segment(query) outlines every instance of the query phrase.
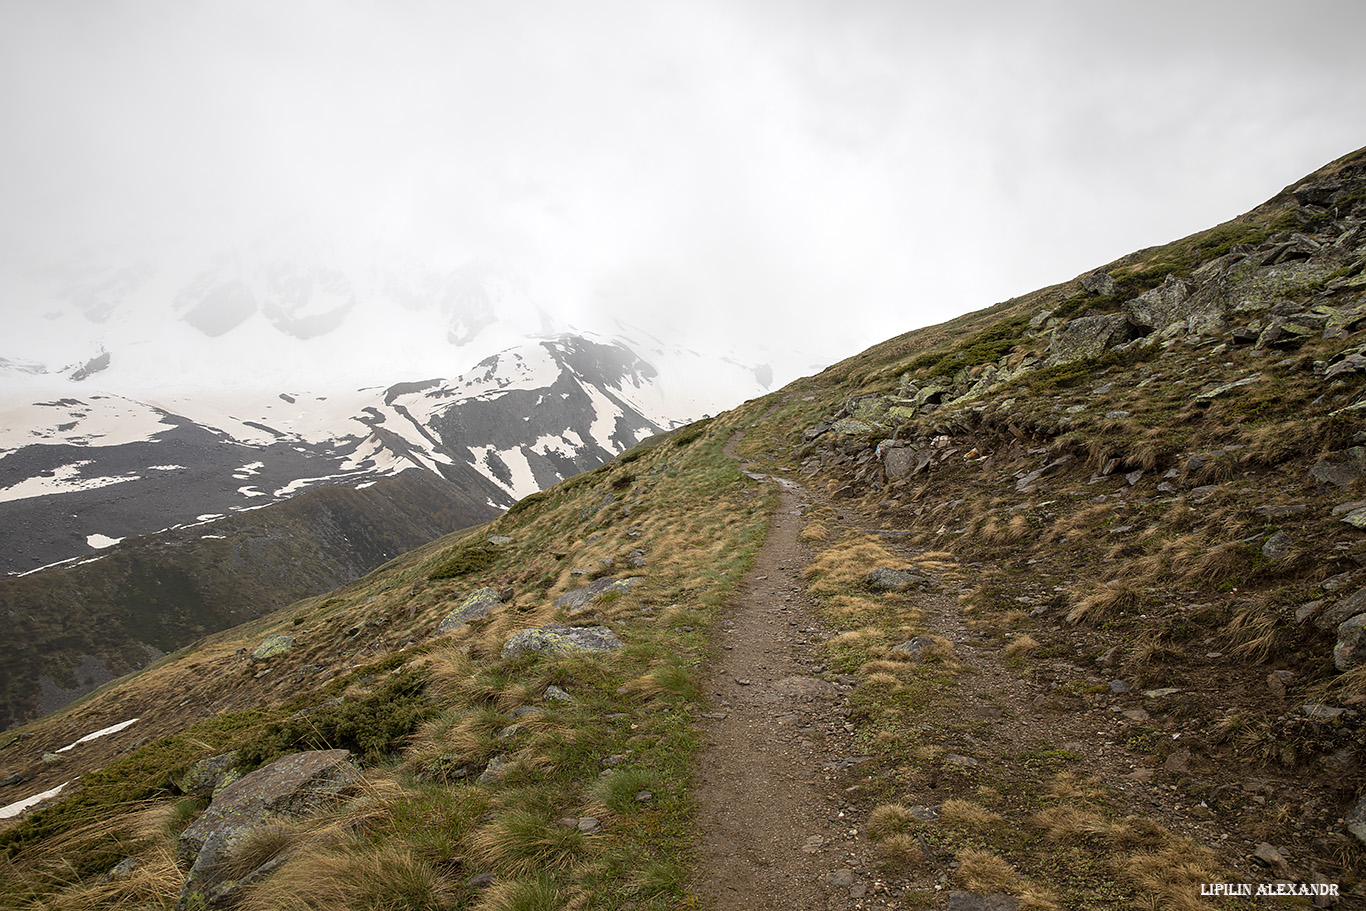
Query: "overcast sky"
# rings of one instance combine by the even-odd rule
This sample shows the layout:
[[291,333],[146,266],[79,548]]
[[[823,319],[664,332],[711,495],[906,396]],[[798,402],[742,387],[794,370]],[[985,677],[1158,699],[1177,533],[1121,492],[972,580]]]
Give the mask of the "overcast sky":
[[650,328],[744,343],[760,334],[829,363],[881,339],[1059,281],[1140,247],[1166,242],[1240,214],[1324,163],[1366,144],[1366,4],[1358,0],[1271,2],[966,2],[773,0],[581,2],[416,0],[0,0],[0,239],[11,270],[91,245],[123,244],[156,262],[204,249],[287,236],[357,257],[398,257],[444,266],[483,256],[514,266],[544,308],[588,326],[614,313]]

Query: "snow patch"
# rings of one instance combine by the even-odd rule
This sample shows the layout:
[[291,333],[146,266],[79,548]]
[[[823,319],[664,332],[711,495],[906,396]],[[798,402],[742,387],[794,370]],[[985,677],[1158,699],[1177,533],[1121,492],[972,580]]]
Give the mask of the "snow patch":
[[115,538],[97,533],[86,536],[86,541],[87,545],[95,549],[104,549],[115,545],[121,542],[123,538]]
[[262,491],[258,490],[255,486],[245,486],[237,488],[239,495],[246,497],[258,497],[267,495]]
[[95,489],[141,479],[138,475],[107,477],[83,478],[79,476],[82,468],[93,462],[85,460],[58,467],[49,474],[28,478],[16,484],[0,489],[0,503],[34,497]]
[[54,788],[0,808],[0,819],[12,818],[32,807],[59,794],[70,782],[64,782]]
[[129,720],[112,725],[86,735],[82,737],[70,744],[55,751],[59,753],[68,751],[80,744],[88,742],[110,734],[116,733],[125,729],[140,719],[134,718]]

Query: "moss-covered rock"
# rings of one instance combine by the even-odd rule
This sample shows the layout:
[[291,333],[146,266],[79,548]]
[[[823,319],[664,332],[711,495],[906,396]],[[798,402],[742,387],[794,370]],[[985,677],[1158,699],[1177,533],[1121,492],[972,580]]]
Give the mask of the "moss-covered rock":
[[520,631],[509,638],[502,650],[502,658],[511,659],[529,652],[548,654],[567,654],[576,652],[593,653],[604,653],[621,649],[624,645],[609,628],[603,626],[583,627],[572,627],[555,624]]
[[289,652],[294,648],[296,641],[293,637],[277,634],[273,634],[266,637],[251,655],[253,661],[264,661],[276,656]]
[[443,619],[437,630],[437,634],[444,634],[457,629],[472,620],[486,617],[497,607],[503,603],[497,591],[491,588],[483,587],[473,592],[454,610]]

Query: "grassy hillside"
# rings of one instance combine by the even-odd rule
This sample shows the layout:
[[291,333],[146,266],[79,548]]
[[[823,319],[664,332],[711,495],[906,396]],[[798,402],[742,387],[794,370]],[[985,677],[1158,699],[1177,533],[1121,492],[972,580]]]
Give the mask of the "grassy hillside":
[[[370,782],[366,797],[323,832],[296,833],[311,846],[297,855],[298,870],[262,893],[260,907],[295,907],[320,867],[346,862],[361,842],[383,852],[349,875],[366,878],[377,893],[411,896],[410,907],[460,906],[475,894],[460,884],[481,871],[499,874],[498,894],[679,896],[684,888],[689,837],[688,778],[698,693],[693,674],[705,654],[708,626],[762,541],[768,497],[719,450],[746,411],[641,446],[609,465],[524,500],[505,517],[476,531],[423,548],[328,596],[307,599],[275,615],[216,636],[5,740],[0,751],[5,770],[20,769],[32,791],[98,765],[77,793],[0,834],[10,858],[1,869],[9,908],[64,894],[77,906],[140,894],[172,901],[183,877],[167,853],[166,840],[198,809],[167,784],[194,761],[235,747],[248,768],[302,747],[346,746],[365,758]],[[501,660],[498,653],[509,632],[557,619],[608,624],[628,644],[610,657]],[[56,769],[25,758],[58,748],[73,733],[133,717],[144,744],[126,753],[97,740]],[[628,593],[570,612],[552,606],[556,595],[623,567],[646,581]],[[495,613],[446,635],[433,635],[441,619],[483,585],[511,591]],[[563,816],[610,819],[615,837],[606,846],[554,823]],[[88,879],[126,853],[147,858],[134,879],[113,886]],[[294,650],[263,663],[244,655],[271,632],[295,638]],[[495,756],[506,757],[512,767],[494,789],[474,782]],[[573,701],[548,701],[543,694],[553,683]],[[600,776],[603,756],[621,757],[608,776]],[[359,843],[351,829],[361,816],[367,821]]]
[[[203,809],[180,778],[195,761],[232,751],[240,772],[301,748],[346,747],[362,758],[366,783],[330,812],[268,828],[235,849],[243,872],[276,862],[242,897],[246,908],[666,909],[699,905],[695,768],[703,715],[719,715],[701,681],[725,642],[723,611],[763,543],[779,495],[760,473],[799,480],[807,487],[801,597],[812,606],[814,676],[847,694],[832,729],[858,746],[857,762],[821,773],[843,805],[842,835],[874,859],[868,900],[892,907],[945,908],[949,890],[1005,895],[1020,908],[1251,908],[1249,900],[1201,898],[1202,882],[1325,881],[1341,888],[1343,908],[1366,901],[1362,840],[1344,827],[1362,796],[1366,655],[1342,638],[1366,574],[1366,149],[1331,164],[1244,217],[1024,297],[899,337],[714,419],[647,441],[609,464],[524,500],[495,522],[413,551],[352,583],[200,642],[0,741],[0,800],[17,799],[83,775],[66,793],[0,831],[0,908],[172,907],[187,871],[174,860],[176,835]],[[610,627],[624,647],[604,654],[503,656],[513,634],[549,623]],[[442,631],[442,623],[485,587],[498,597],[489,614]],[[575,606],[556,599],[606,577],[642,580]],[[912,569],[916,588],[885,592],[868,583],[871,569]],[[127,730],[42,759],[85,733],[134,717]],[[257,659],[250,654],[271,634],[293,638],[289,651]],[[105,877],[125,857],[141,862],[131,873]],[[871,907],[861,890],[837,907]],[[750,472],[723,451],[733,439]]]

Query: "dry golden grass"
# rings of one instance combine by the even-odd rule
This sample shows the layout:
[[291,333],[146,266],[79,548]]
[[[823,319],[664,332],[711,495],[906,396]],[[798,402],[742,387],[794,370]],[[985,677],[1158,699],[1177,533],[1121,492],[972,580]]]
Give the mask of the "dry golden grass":
[[1094,836],[1105,838],[1115,838],[1122,830],[1122,824],[1113,823],[1100,814],[1079,806],[1064,804],[1038,811],[1031,818],[1031,824],[1042,830],[1046,838],[1055,842],[1071,842]]
[[878,567],[900,564],[899,560],[878,542],[866,534],[848,534],[839,542],[816,557],[806,568],[803,574],[810,592],[823,595],[832,595],[861,587],[870,572]]
[[882,628],[871,626],[866,626],[861,628],[840,633],[827,641],[827,646],[836,649],[849,649],[860,648],[865,649],[882,642],[886,639],[886,633]]
[[995,516],[990,516],[978,532],[979,537],[987,543],[998,546],[1016,544],[1033,537],[1034,532],[1028,520],[1025,516],[1017,514],[1008,520],[1004,521]]
[[810,521],[800,531],[798,536],[800,541],[809,544],[823,543],[829,538],[829,531],[826,525],[819,521]]
[[252,831],[234,846],[224,865],[228,879],[240,879],[266,863],[286,853],[297,843],[300,834],[297,828],[278,822],[270,822]]
[[434,696],[447,698],[467,692],[477,670],[475,663],[470,660],[468,655],[451,646],[433,650],[412,663],[415,666],[427,667],[431,675],[426,691]]
[[[822,611],[828,619],[835,623],[846,624],[863,621],[874,617],[884,610],[885,603],[866,596],[852,595],[837,595],[828,599],[822,606]],[[907,614],[913,617],[919,615],[919,610],[908,610]]]
[[273,875],[249,889],[247,898],[240,907],[245,911],[351,911],[358,908],[404,908],[413,911],[439,911],[450,906],[455,897],[446,879],[429,864],[411,853],[402,842],[389,841],[380,844],[330,845],[315,844],[301,848],[288,858]]
[[1366,666],[1361,666],[1347,671],[1338,676],[1333,682],[1333,688],[1340,694],[1340,698],[1354,700],[1366,700]]
[[870,678],[875,676],[881,679],[890,679],[894,681],[898,680],[897,675],[906,673],[914,666],[907,661],[900,661],[892,659],[875,659],[865,663],[858,668],[857,675]]
[[1040,648],[1040,643],[1028,634],[1022,634],[1013,638],[1002,651],[1003,657],[1010,658],[1027,655]]
[[1237,613],[1223,631],[1231,643],[1231,653],[1254,663],[1263,663],[1282,651],[1282,635],[1279,612],[1260,598]]
[[897,833],[882,839],[876,846],[876,854],[880,868],[889,872],[905,872],[922,867],[927,859],[915,836],[905,833]]
[[1239,581],[1247,577],[1254,567],[1254,558],[1248,546],[1235,541],[1218,545],[1186,563],[1181,571],[1182,579],[1189,584],[1203,583],[1208,584],[1217,584],[1229,581]]
[[955,879],[965,890],[981,894],[1012,893],[1020,886],[1020,879],[1015,869],[1005,859],[991,852],[968,847],[957,854],[958,867],[954,875]]
[[1043,543],[1053,543],[1059,541],[1075,541],[1085,536],[1095,526],[1099,524],[1111,514],[1113,508],[1107,504],[1090,504],[1073,512],[1059,516],[1041,538]]
[[1066,621],[1073,625],[1085,623],[1091,625],[1095,625],[1120,613],[1135,611],[1139,605],[1140,600],[1137,592],[1124,582],[1109,582],[1096,587],[1086,588],[1086,593],[1078,598],[1078,593],[1073,594],[1074,603],[1066,616]]
[[572,900],[567,902],[549,877],[542,875],[511,879],[499,879],[482,891],[472,911],[575,911],[585,905]]
[[981,585],[959,595],[957,600],[963,613],[969,614],[988,609],[994,606],[996,602],[996,597],[991,587]]
[[973,802],[958,798],[950,798],[940,805],[940,822],[950,828],[979,832],[986,832],[1004,824],[1004,820],[1002,816]]
[[880,804],[871,813],[866,826],[869,837],[876,841],[885,839],[896,834],[903,834],[915,827],[919,822],[905,805],[896,803]]
[[1199,897],[1200,885],[1204,883],[1232,881],[1227,872],[1221,869],[1214,855],[1210,850],[1185,839],[1173,839],[1158,851],[1133,853],[1114,858],[1117,873],[1137,890],[1153,899],[1156,907],[1178,911],[1201,911],[1209,906]]

